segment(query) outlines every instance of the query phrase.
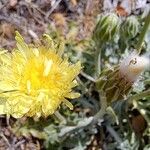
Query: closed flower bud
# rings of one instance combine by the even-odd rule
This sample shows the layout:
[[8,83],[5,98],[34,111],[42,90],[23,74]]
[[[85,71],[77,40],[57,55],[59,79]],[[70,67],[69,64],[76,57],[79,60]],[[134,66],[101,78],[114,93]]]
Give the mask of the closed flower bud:
[[134,52],[135,53],[133,53],[122,61],[121,63],[113,68],[104,70],[100,75],[99,79],[97,81],[96,85],[98,90],[103,91],[106,93],[107,100],[109,103],[113,101],[124,99],[131,89],[133,84],[144,70],[150,64],[148,59],[142,56],[138,56],[138,54]]
[[137,34],[139,30],[139,24],[138,20],[136,16],[131,16],[127,18],[123,24],[121,28],[121,35],[123,35],[123,38],[129,40],[127,39],[131,39],[134,38]]
[[117,15],[115,14],[109,14],[105,15],[101,16],[101,17],[98,22],[96,26],[93,34],[93,38],[95,42],[99,45],[100,43],[100,45],[113,39],[116,34],[118,30],[119,24],[119,19]]

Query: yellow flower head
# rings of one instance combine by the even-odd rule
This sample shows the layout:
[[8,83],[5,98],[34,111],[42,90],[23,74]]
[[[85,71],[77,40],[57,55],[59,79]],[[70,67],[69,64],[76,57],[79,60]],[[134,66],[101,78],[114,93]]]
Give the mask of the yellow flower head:
[[43,116],[47,116],[54,113],[59,106],[63,102],[71,109],[73,108],[72,104],[67,100],[67,98],[71,99],[79,97],[79,93],[72,92],[72,88],[77,85],[75,78],[79,73],[81,69],[81,66],[79,62],[76,64],[70,64],[66,58],[63,59],[61,56],[62,52],[60,49],[61,46],[56,48],[52,40],[48,35],[44,35],[45,39],[45,45],[36,47],[35,45],[27,45],[21,35],[17,31],[16,34],[17,48],[10,53],[6,52],[1,52],[0,59],[0,97],[2,97],[0,100],[0,113],[10,114],[16,118],[19,118],[23,116],[27,116],[31,117],[34,116],[38,117]]

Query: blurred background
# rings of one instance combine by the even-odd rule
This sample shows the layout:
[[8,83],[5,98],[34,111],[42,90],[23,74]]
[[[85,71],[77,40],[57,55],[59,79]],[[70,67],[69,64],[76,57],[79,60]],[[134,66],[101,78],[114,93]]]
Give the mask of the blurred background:
[[[150,150],[150,141],[148,123],[146,118],[150,118],[149,102],[144,101],[140,102],[136,109],[132,104],[126,112],[124,102],[117,103],[114,108],[116,108],[117,116],[114,113],[114,116],[106,115],[104,122],[87,128],[84,125],[88,124],[88,118],[96,113],[100,109],[98,95],[91,77],[94,76],[94,65],[95,55],[94,57],[95,48],[93,40],[93,32],[101,14],[115,13],[121,20],[123,25],[125,20],[131,16],[135,16],[137,18],[139,26],[136,33],[130,39],[126,40],[121,36],[121,32],[114,38],[113,42],[103,44],[106,46],[102,48],[102,69],[106,66],[111,66],[119,63],[121,58],[129,53],[129,49],[134,47],[138,39],[138,35],[141,31],[144,19],[150,10],[150,0],[0,0],[0,47],[12,51],[15,46],[15,30],[19,31],[22,35],[27,43],[40,43],[43,34],[46,33],[50,35],[56,41],[63,39],[65,40],[65,54],[69,56],[70,61],[74,63],[80,60],[84,67],[77,79],[79,83],[79,87],[75,89],[81,93],[81,98],[70,101],[74,104],[74,109],[72,112],[64,106],[59,109],[61,121],[53,115],[47,118],[41,118],[38,120],[34,118],[27,118],[25,117],[17,120],[11,117],[7,117],[4,115],[0,115],[0,150],[39,150],[43,149],[54,150],[132,150]],[[138,93],[149,88],[150,82],[149,77],[150,73],[148,71],[143,75],[144,81],[140,82],[134,89],[133,93]],[[146,38],[143,52],[148,52],[150,49],[150,44],[147,43],[150,39],[150,31]],[[144,108],[148,113],[144,117],[142,116],[140,110]],[[83,122],[83,128],[78,128],[82,120]]]

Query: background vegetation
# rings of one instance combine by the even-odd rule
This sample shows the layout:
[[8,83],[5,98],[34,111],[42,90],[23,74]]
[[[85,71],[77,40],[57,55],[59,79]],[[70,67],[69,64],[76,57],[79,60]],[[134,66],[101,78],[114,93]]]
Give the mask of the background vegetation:
[[[116,102],[111,103],[103,118],[98,119],[95,123],[91,123],[92,118],[101,108],[99,94],[95,86],[95,78],[97,70],[95,66],[96,62],[97,51],[101,53],[100,65],[101,71],[105,68],[110,68],[120,63],[122,58],[130,54],[134,49],[141,48],[141,54],[149,55],[150,47],[150,29],[147,30],[146,35],[144,39],[144,43],[139,44],[141,32],[143,34],[143,26],[150,9],[149,1],[144,0],[133,2],[130,0],[125,0],[120,3],[119,1],[99,0],[50,0],[0,0],[0,47],[9,49],[10,50],[15,47],[15,30],[18,30],[23,36],[27,43],[33,42],[38,43],[43,33],[47,33],[56,41],[65,40],[65,55],[68,55],[71,62],[81,61],[83,68],[80,74],[77,78],[79,85],[75,90],[81,93],[81,97],[71,101],[74,106],[74,110],[72,111],[62,105],[55,114],[46,118],[41,118],[38,120],[34,118],[26,118],[16,119],[2,115],[0,117],[0,150],[10,149],[37,150],[41,149],[58,150],[98,150],[102,149],[107,150],[150,150],[150,95],[149,89],[150,85],[150,71],[144,72],[139,80],[134,85],[132,92],[127,97],[125,101],[121,99]],[[112,15],[113,12],[118,17],[116,23],[111,19],[106,22],[106,26],[104,22],[98,26],[95,25],[105,16]],[[108,35],[102,38],[97,33],[104,35]]]

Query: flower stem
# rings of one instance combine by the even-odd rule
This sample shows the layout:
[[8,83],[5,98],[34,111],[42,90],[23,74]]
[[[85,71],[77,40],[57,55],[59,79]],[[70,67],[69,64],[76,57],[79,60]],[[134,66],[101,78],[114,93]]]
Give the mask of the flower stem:
[[128,101],[128,103],[132,103],[134,99],[135,100],[136,100],[146,97],[150,97],[150,89],[147,90],[143,92],[132,96],[127,99]]
[[[103,117],[106,111],[107,105],[106,95],[104,91],[98,91],[100,99],[100,103],[101,107],[99,111],[97,112],[93,118],[93,120],[92,124],[98,123],[97,122],[101,119],[103,119]],[[96,53],[95,64],[95,70],[96,68],[95,72],[96,74],[96,78],[97,80],[99,76],[101,71],[101,53],[103,46],[103,45],[96,44],[96,51],[95,55]]]
[[97,79],[100,73],[100,55],[101,57],[100,53],[97,53],[96,58],[95,66],[96,72],[96,77]]
[[103,119],[103,117],[105,114],[107,106],[107,102],[105,92],[101,91],[98,91],[99,93],[100,98],[101,108],[96,114],[93,118],[93,123],[97,122],[98,120]]
[[105,92],[101,91],[99,91],[100,101],[101,105],[101,109],[92,117],[87,118],[83,119],[81,120],[83,121],[79,121],[81,122],[76,125],[78,126],[68,126],[62,129],[62,131],[60,131],[59,137],[61,138],[65,136],[65,135],[76,131],[80,129],[87,128],[90,126],[94,125],[95,124],[101,119],[103,119],[103,115],[104,116],[106,112],[107,104]]
[[97,44],[96,45],[95,61],[95,74],[96,80],[98,78],[101,70],[101,54],[102,46],[100,46]]
[[150,24],[150,11],[145,21],[145,23],[143,27],[143,29],[139,37],[139,42],[138,42],[136,47],[139,54],[141,53],[141,49],[145,36]]

